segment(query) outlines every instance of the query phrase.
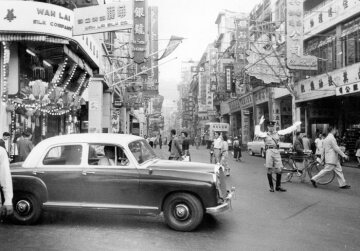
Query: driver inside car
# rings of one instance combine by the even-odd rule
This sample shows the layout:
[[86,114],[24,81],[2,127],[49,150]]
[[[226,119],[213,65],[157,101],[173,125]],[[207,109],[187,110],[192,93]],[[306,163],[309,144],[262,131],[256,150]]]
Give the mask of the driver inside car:
[[115,164],[115,147],[113,146],[105,146],[104,148],[104,152],[105,156],[100,159],[98,163],[98,165],[109,166],[114,166]]

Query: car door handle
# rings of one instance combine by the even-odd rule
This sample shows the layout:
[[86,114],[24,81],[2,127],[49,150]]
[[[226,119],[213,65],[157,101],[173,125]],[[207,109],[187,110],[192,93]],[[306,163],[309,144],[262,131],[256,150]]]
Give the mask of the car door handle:
[[34,176],[35,175],[39,173],[42,174],[46,173],[43,171],[33,171]]
[[83,170],[82,175],[92,174],[95,174],[95,172],[93,171],[84,171]]

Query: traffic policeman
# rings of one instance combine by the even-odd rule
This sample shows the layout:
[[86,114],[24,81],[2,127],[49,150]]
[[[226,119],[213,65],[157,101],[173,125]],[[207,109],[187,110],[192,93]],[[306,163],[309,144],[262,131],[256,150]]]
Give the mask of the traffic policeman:
[[267,176],[270,188],[270,192],[274,192],[274,189],[272,177],[272,172],[276,173],[276,191],[285,192],[287,190],[281,187],[281,170],[283,166],[279,150],[278,151],[280,138],[279,136],[284,135],[291,133],[297,129],[301,122],[296,122],[291,126],[283,130],[276,131],[275,128],[276,121],[269,121],[267,128],[268,128],[268,132],[261,132],[260,126],[265,122],[264,116],[262,116],[259,125],[255,125],[255,135],[261,138],[264,138],[265,143],[266,157],[266,162],[265,166],[267,169]]

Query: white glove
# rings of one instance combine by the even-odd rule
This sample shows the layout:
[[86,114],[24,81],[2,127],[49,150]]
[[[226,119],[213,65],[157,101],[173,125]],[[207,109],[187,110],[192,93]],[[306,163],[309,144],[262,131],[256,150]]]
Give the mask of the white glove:
[[300,121],[296,121],[294,124],[294,126],[298,126],[302,124],[302,122]]
[[263,124],[265,120],[264,116],[262,116],[260,120],[259,125]]

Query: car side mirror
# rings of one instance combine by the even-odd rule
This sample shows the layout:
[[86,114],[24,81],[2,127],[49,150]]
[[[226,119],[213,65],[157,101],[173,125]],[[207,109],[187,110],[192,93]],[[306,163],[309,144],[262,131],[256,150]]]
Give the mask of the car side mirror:
[[152,168],[147,169],[149,170],[149,174],[150,176],[153,172]]

